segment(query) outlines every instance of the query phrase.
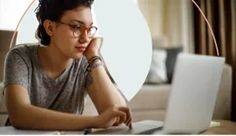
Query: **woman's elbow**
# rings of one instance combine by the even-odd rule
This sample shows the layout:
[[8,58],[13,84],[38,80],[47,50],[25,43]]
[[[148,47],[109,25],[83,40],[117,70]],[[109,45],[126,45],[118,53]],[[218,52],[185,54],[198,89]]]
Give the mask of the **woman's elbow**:
[[27,109],[22,108],[18,108],[20,107],[16,108],[15,110],[10,110],[9,112],[9,116],[10,122],[12,126],[19,129],[23,129],[28,128],[29,121],[31,117],[30,111],[25,110]]
[[23,114],[18,113],[14,112],[16,113],[10,113],[9,116],[10,122],[12,126],[18,129],[22,129],[25,128],[26,122],[27,119],[23,116],[21,115]]

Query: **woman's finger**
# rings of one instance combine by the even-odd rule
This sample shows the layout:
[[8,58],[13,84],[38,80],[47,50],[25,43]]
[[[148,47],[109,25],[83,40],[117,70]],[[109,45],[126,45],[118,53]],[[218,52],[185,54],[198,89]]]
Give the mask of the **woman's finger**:
[[126,113],[126,118],[124,122],[128,122],[128,121],[131,117],[131,112],[129,108],[127,107],[119,107],[119,111],[120,110]]
[[112,125],[114,126],[118,126],[120,121],[120,117],[116,117],[116,120],[114,124]]
[[122,117],[126,116],[126,113],[122,111],[116,110],[115,109],[112,113],[112,117]]

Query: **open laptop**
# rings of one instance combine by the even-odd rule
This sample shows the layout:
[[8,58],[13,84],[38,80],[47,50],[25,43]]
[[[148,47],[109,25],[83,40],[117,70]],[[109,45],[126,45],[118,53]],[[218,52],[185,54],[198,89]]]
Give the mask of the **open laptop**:
[[133,123],[133,129],[131,130],[123,126],[119,127],[92,131],[92,133],[99,134],[151,134],[155,133],[160,134],[171,133],[194,134],[199,133],[205,130],[209,127],[213,114],[214,109],[223,70],[224,58],[220,57],[197,55],[182,53],[181,52],[178,56],[175,68],[175,71],[172,83],[169,99],[166,116],[164,123],[160,121],[147,120]]

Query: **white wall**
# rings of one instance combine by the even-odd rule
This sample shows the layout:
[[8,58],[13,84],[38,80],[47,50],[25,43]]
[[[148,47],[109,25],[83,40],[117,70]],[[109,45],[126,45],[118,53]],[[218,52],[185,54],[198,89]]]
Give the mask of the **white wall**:
[[137,4],[137,0],[131,0],[136,4]]
[[18,22],[26,9],[33,0],[0,0],[0,29],[13,30],[15,30],[16,27]]

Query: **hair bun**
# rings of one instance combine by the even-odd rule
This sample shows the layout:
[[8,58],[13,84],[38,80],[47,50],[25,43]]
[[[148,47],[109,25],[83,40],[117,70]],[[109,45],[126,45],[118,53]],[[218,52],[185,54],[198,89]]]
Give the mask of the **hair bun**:
[[41,7],[45,10],[47,10],[49,5],[49,0],[39,0],[39,5],[41,5]]

